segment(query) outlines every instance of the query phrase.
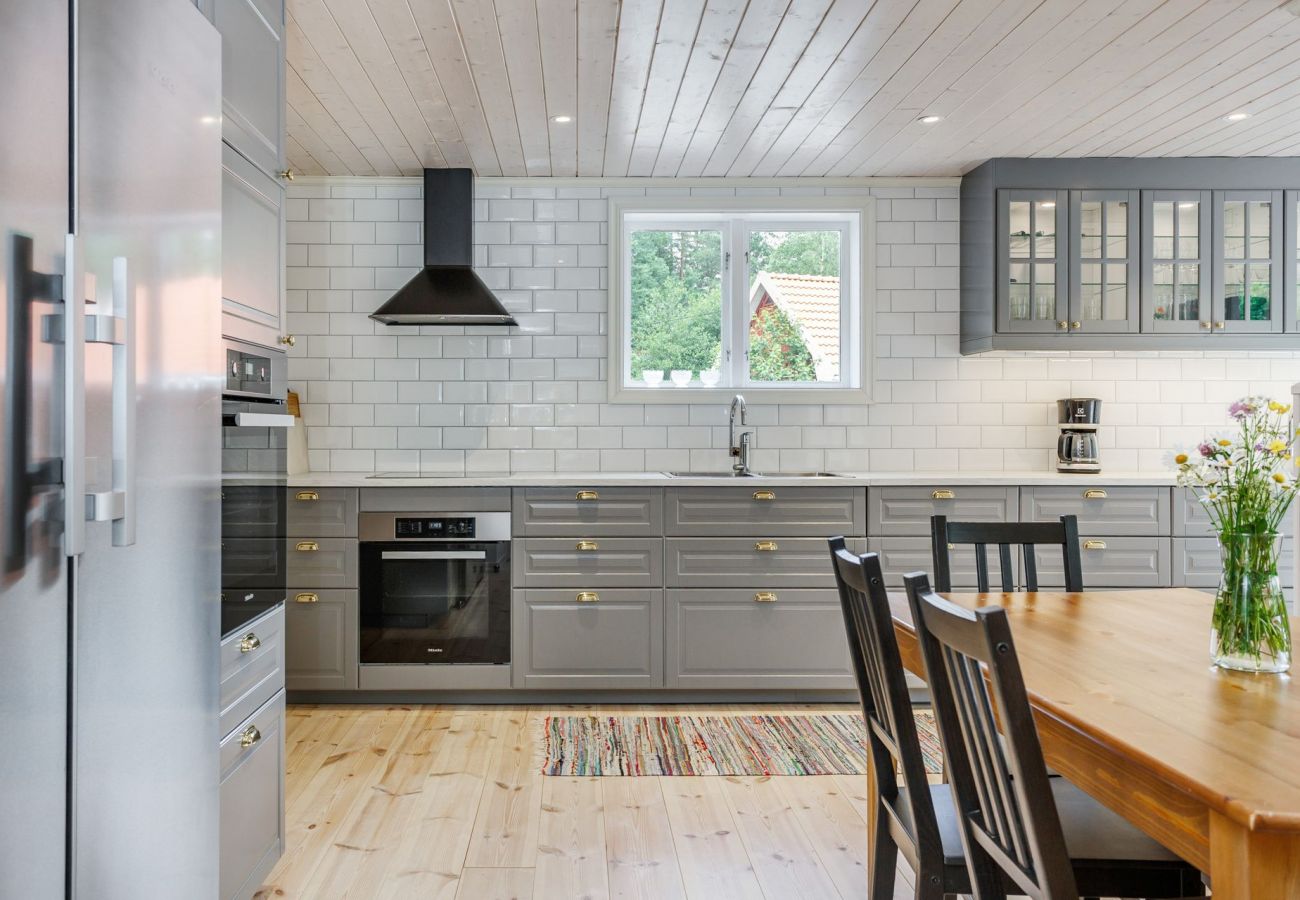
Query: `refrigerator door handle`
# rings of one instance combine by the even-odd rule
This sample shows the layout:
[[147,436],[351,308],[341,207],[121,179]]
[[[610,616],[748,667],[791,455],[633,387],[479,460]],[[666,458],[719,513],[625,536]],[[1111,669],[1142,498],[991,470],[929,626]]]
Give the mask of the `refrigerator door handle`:
[[65,261],[63,295],[64,444],[63,463],[64,507],[64,540],[65,554],[70,557],[79,556],[85,549],[85,502],[84,498],[86,457],[85,444],[85,304],[94,298],[94,281],[85,274],[79,236],[69,233],[65,240]]
[[112,283],[112,315],[86,315],[87,341],[113,345],[112,417],[113,421],[113,464],[112,487],[111,491],[85,494],[85,518],[92,521],[109,521],[113,523],[112,546],[131,546],[136,541],[135,490],[136,429],[135,300],[127,258],[118,257],[113,260]]

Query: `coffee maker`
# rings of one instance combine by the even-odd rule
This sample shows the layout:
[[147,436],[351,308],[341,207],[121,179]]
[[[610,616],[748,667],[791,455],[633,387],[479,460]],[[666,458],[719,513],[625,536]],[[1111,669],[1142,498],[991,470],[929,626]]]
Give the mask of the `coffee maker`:
[[1100,472],[1100,465],[1097,433],[1101,400],[1093,398],[1068,398],[1057,401],[1059,430],[1057,449],[1057,471],[1064,473],[1081,473],[1092,474]]

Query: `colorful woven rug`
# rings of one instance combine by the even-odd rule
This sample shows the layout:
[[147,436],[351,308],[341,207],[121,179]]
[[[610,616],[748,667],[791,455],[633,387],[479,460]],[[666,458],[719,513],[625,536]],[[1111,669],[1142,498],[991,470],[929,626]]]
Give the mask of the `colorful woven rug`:
[[[860,714],[812,714],[806,715],[606,716],[552,716],[545,718],[539,747],[544,753],[540,772],[553,776],[670,776],[863,774],[866,770],[866,726]],[[937,774],[942,771],[942,756],[933,713],[919,709],[914,713],[928,773]]]

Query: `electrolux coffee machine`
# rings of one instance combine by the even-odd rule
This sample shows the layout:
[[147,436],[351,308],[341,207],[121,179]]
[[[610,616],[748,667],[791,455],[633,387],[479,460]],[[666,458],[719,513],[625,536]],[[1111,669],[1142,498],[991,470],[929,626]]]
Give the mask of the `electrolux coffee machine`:
[[1067,398],[1057,401],[1059,434],[1057,448],[1057,471],[1065,473],[1099,473],[1100,469],[1097,429],[1099,425],[1100,400],[1093,398]]

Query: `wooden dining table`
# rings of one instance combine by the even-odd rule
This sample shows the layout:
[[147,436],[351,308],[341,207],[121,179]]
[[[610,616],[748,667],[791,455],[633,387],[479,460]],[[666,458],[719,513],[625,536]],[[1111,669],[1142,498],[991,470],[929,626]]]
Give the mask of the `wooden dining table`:
[[[968,608],[997,605],[1007,610],[1047,765],[1211,877],[1214,900],[1297,900],[1300,896],[1300,687],[1292,676],[1239,673],[1213,667],[1208,654],[1212,597],[1189,589],[943,595]],[[905,668],[926,677],[906,595],[890,594],[893,620]]]

